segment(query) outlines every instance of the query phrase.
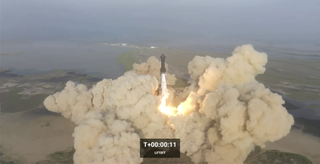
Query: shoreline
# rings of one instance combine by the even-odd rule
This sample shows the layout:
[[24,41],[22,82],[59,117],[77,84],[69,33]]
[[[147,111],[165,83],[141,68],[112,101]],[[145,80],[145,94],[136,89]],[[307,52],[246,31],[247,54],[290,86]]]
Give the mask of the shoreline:
[[[59,151],[63,151],[73,145],[73,140],[72,135],[75,125],[60,115],[59,114],[47,112],[45,108],[33,108],[35,109],[25,110],[14,113],[5,113],[1,112],[1,128],[2,132],[1,137],[6,139],[5,145],[11,144],[11,150],[7,152],[13,157],[15,156],[20,158],[21,155],[26,156],[28,161],[36,162],[42,160],[48,160],[46,155]],[[294,144],[297,142],[304,144],[317,145],[320,138],[316,136],[307,134],[303,131],[313,122],[307,124],[308,120],[307,121],[295,122],[296,127],[301,128],[302,126],[302,130],[293,127],[291,132],[285,137],[272,143],[267,143],[266,150],[272,150],[276,148],[284,153],[288,152],[300,154],[306,157],[315,163],[320,163],[320,159],[314,156],[319,154],[313,154],[309,147],[302,151],[296,151],[300,146]],[[88,74],[78,74],[77,72],[69,71],[57,71],[60,72],[64,72],[67,74],[62,74],[63,80],[58,76],[50,80],[58,79],[56,80],[64,86],[66,80],[74,80],[86,84],[90,88],[89,84],[93,84],[98,80]],[[141,54],[140,51],[135,51],[133,50],[123,54],[128,54],[121,58],[122,64],[131,65],[132,67],[132,62],[144,62],[143,60],[147,58],[147,53]],[[60,143],[50,148],[50,150],[43,151],[42,148],[35,147],[36,154],[30,155],[29,149],[20,149],[21,144],[25,147],[33,147],[36,145],[47,144],[47,146],[53,146],[48,143]],[[180,62],[177,67],[173,69],[172,74],[188,67],[183,67]],[[289,101],[286,101],[288,108],[296,109],[297,105]],[[170,69],[176,65],[168,63]],[[20,76],[6,77],[7,78],[21,78]],[[5,70],[0,73],[11,73],[7,70]],[[121,55],[119,55],[116,61],[120,64],[118,60]],[[129,55],[129,62],[123,62],[123,60],[128,60]],[[37,77],[34,75],[24,77]],[[174,63],[175,59],[168,62]],[[47,74],[41,74],[38,76],[43,76]],[[285,141],[288,137],[290,141]],[[57,91],[62,88],[56,88]],[[302,133],[296,133],[300,130]],[[177,73],[180,75],[184,73]],[[61,142],[64,145],[60,145]]]
[[292,127],[290,133],[286,136],[274,142],[267,142],[266,145],[265,150],[270,150],[275,149],[283,152],[296,153],[305,156],[315,164],[320,163],[319,149],[320,145],[320,138],[309,134],[304,133],[299,129]]

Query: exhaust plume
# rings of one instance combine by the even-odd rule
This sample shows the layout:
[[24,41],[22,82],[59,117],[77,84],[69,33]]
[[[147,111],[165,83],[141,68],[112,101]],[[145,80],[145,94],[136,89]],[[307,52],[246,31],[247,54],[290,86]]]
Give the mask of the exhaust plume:
[[[48,110],[59,113],[71,120],[77,125],[73,134],[75,147],[74,162],[78,164],[97,163],[141,163],[139,143],[139,138],[180,138],[181,144],[181,152],[189,155],[194,163],[206,162],[214,164],[225,163],[242,163],[253,149],[255,145],[263,147],[267,141],[275,141],[287,135],[293,123],[293,118],[282,105],[285,103],[279,94],[273,93],[262,84],[255,80],[256,75],[264,73],[268,55],[255,51],[251,45],[244,45],[236,48],[228,59],[195,56],[193,60],[189,62],[188,69],[191,79],[182,94],[176,95],[174,88],[168,87],[168,95],[167,104],[181,104],[177,107],[167,106],[161,107],[161,97],[155,96],[154,92],[159,85],[160,61],[151,56],[146,63],[133,65],[133,70],[127,72],[116,80],[104,79],[89,89],[84,85],[68,81],[64,90],[49,96],[45,99],[44,104]],[[176,80],[175,75],[167,74],[167,85],[173,85]],[[172,111],[173,115],[166,115],[161,108]]]

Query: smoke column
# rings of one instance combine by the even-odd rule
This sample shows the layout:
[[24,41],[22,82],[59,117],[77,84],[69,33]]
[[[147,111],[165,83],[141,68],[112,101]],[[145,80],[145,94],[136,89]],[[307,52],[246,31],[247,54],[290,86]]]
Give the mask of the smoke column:
[[165,75],[164,73],[161,73],[161,87],[162,91],[161,92],[162,94],[161,95],[162,97],[166,97],[167,89],[167,87]]
[[[140,158],[139,149],[139,138],[181,138],[181,152],[189,155],[194,163],[206,162],[211,164],[230,163],[242,163],[253,149],[255,145],[263,147],[267,141],[275,141],[287,135],[293,123],[293,118],[282,105],[285,103],[279,94],[273,93],[262,84],[255,80],[255,76],[264,73],[268,55],[255,51],[251,45],[244,45],[236,48],[230,57],[226,59],[218,58],[195,56],[193,60],[189,62],[188,69],[191,79],[182,94],[176,95],[174,88],[168,87],[167,106],[163,106],[161,98],[154,94],[159,85],[160,61],[151,56],[146,63],[133,65],[133,70],[114,80],[104,79],[89,89],[85,85],[67,82],[65,89],[46,98],[44,104],[48,110],[59,113],[71,120],[77,125],[73,134],[75,151],[74,162],[78,164],[123,163],[140,163],[144,160]],[[173,85],[176,80],[175,75],[167,74],[167,85]],[[181,101],[179,106],[170,106],[177,101]],[[169,114],[162,111],[170,111]]]

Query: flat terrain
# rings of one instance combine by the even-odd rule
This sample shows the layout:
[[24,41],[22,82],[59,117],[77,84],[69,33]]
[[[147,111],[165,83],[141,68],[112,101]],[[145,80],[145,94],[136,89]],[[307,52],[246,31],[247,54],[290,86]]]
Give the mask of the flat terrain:
[[[61,91],[65,85],[66,82],[70,80],[83,83],[90,87],[96,82],[102,80],[89,76],[67,71],[52,71],[51,73],[26,76],[11,74],[9,69],[1,69],[1,156],[1,163],[10,164],[33,164],[37,162],[40,164],[57,163],[70,163],[70,158],[72,162],[72,153],[68,155],[68,154],[73,148],[73,139],[72,134],[76,125],[58,114],[49,111],[43,107],[43,101],[45,97],[57,91]],[[69,157],[58,157],[64,154],[65,154]]]
[[[250,155],[245,163],[260,162],[256,159],[269,157],[280,160],[280,163],[309,163],[302,158],[296,156],[296,160],[289,158],[287,162],[284,157],[291,157],[293,153],[304,155],[314,163],[320,163],[320,154],[318,150],[320,149],[320,132],[319,128],[320,112],[320,73],[319,60],[307,60],[291,58],[281,58],[269,57],[266,67],[266,72],[262,75],[257,75],[257,80],[261,82],[274,91],[282,95],[286,100],[286,106],[289,111],[292,109],[299,110],[306,110],[303,112],[297,112],[308,116],[313,115],[318,120],[310,120],[306,118],[295,118],[296,125],[299,129],[294,128],[287,136],[280,140],[273,143],[268,143],[267,146],[259,156],[252,159]],[[159,60],[160,54],[165,54],[170,71],[179,77],[184,79],[188,79],[187,65],[196,55],[201,56],[209,56],[223,58],[231,57],[231,54],[224,54],[208,52],[187,51],[162,48],[156,48],[154,49],[146,48],[130,51],[131,54],[137,58],[140,62],[144,62],[151,56],[156,56]],[[262,160],[262,163],[277,163],[277,161],[268,160],[266,161]],[[275,152],[275,150],[283,151],[288,153]]]
[[[25,164],[26,163],[48,164],[61,163],[72,163],[73,145],[73,141],[72,134],[75,126],[73,123],[59,115],[48,111],[42,105],[43,99],[48,95],[62,90],[66,82],[70,80],[84,84],[90,87],[101,79],[92,77],[88,75],[67,71],[52,71],[48,73],[24,76],[10,73],[10,69],[1,69],[1,159],[1,163]],[[319,61],[294,59],[270,58],[267,66],[267,70],[264,75],[260,75],[257,79],[275,91],[277,91],[289,100],[298,103],[287,104],[288,109],[300,110],[303,109],[303,113],[307,113],[311,110],[316,113],[320,111],[319,98],[320,74]],[[309,163],[308,158],[315,164],[320,162],[320,154],[318,150],[320,147],[320,142],[319,137],[314,136],[320,133],[318,120],[300,119],[296,118],[296,122],[295,126],[288,135],[280,140],[272,143],[267,143],[266,148],[252,152],[246,161],[245,164],[272,163]],[[134,62],[140,63],[146,61],[149,56],[154,56],[159,57],[162,53],[166,55],[170,73],[176,74],[178,78],[177,87],[185,86],[188,79],[187,64],[195,55],[227,58],[231,54],[221,54],[217,53],[189,51],[160,48],[151,49],[149,48],[142,48],[129,51],[118,57],[117,62],[124,66],[126,70],[130,70]],[[145,159],[143,163],[192,163],[189,157],[181,153],[181,159]],[[314,116],[317,114],[310,113]]]
[[84,74],[78,74],[73,72],[67,71],[62,71],[56,70],[49,73],[24,76],[21,75],[11,74],[9,70],[6,69],[1,71],[1,112],[7,113],[11,113],[24,111],[33,109],[38,107],[42,107],[42,105],[44,98],[51,94],[61,90],[65,87],[65,83],[70,80],[91,86],[102,79],[92,77]]
[[320,147],[320,138],[315,136],[303,133],[302,133],[300,129],[292,128],[290,133],[285,137],[277,141],[273,142],[267,142],[265,150],[277,150],[285,152],[294,153],[302,155],[306,157],[311,160],[314,164],[316,164],[320,163],[320,155],[319,151]]
[[1,163],[33,164],[41,160],[46,160],[48,155],[54,153],[58,151],[63,151],[73,146],[73,139],[72,135],[75,125],[68,120],[57,114],[52,113],[43,108],[24,112],[14,113],[1,113]]
[[[320,100],[320,73],[320,60],[312,60],[289,58],[282,58],[272,57],[268,56],[268,62],[266,66],[266,72],[262,75],[257,75],[257,80],[274,89],[280,92],[290,98],[297,100]],[[130,52],[141,62],[145,61],[151,56],[156,56],[159,60],[160,54],[166,54],[166,61],[169,66],[169,70],[178,76],[184,78],[188,78],[188,71],[187,67],[189,62],[196,56],[211,56],[217,58],[226,58],[231,56],[231,51],[229,54],[225,54],[209,52],[191,51],[181,50],[162,48],[145,48],[141,49],[136,49]]]

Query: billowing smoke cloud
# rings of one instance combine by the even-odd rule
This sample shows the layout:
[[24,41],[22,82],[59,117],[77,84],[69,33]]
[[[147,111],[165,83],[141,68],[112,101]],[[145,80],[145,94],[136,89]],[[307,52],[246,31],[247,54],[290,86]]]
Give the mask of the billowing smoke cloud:
[[[160,71],[161,65],[160,61],[156,58],[152,56],[152,57],[149,58],[146,63],[138,64],[133,64],[133,71],[136,73],[140,75],[144,75],[148,74],[154,77],[159,81],[160,79]],[[176,79],[175,75],[173,75],[169,73],[168,72],[166,76],[167,84],[168,85],[174,85],[177,79]],[[169,65],[165,64],[166,69],[168,70],[168,66]]]
[[[88,90],[86,86],[69,81],[63,91],[53,94],[45,99],[44,104],[48,110],[60,113],[65,117],[72,120],[77,126],[73,134],[75,150],[74,159],[76,164],[99,163],[142,163],[139,152],[139,138],[181,138],[181,152],[187,154],[196,163],[204,162],[213,163],[242,163],[253,149],[255,145],[263,147],[265,142],[278,140],[288,134],[293,123],[293,118],[283,106],[284,102],[278,94],[273,93],[262,84],[255,80],[256,75],[264,73],[267,60],[267,54],[255,51],[251,45],[243,45],[235,49],[232,56],[227,59],[197,56],[189,63],[188,67],[191,79],[190,86],[186,87],[180,97],[174,98],[174,89],[169,87],[171,97],[167,99],[169,105],[174,101],[184,100],[178,107],[168,107],[178,114],[168,116],[160,112],[159,107],[161,99],[154,95],[159,83],[160,63],[155,57],[150,57],[146,63],[134,64],[132,71],[127,72],[116,80],[104,79]],[[169,85],[173,85],[176,80],[175,75],[168,75],[167,81]]]
[[65,117],[70,119],[78,125],[73,133],[74,141],[74,146],[76,150],[74,157],[74,161],[81,164],[106,162],[107,163],[137,163],[141,162],[139,151],[139,137],[149,138],[156,137],[160,138],[173,137],[173,130],[166,122],[167,116],[160,113],[157,109],[160,99],[156,96],[152,94],[158,86],[156,78],[149,75],[138,75],[133,72],[127,72],[125,75],[115,80],[109,80],[105,79],[99,82],[89,90],[83,85],[69,81],[63,91],[53,94],[45,99],[44,104],[48,110],[60,113]]

